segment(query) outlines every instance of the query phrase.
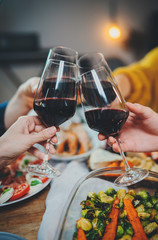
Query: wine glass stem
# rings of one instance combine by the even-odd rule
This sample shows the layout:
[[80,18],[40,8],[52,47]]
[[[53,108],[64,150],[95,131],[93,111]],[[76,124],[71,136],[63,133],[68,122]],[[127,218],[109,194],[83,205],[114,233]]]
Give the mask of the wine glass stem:
[[49,150],[49,145],[50,139],[47,140],[46,149],[45,156],[44,156],[42,165],[46,165],[48,161],[49,155],[48,156]]
[[123,152],[120,144],[121,142],[119,137],[117,138],[116,139],[118,145],[119,151],[122,157],[124,164],[126,172],[130,171],[130,167],[125,156],[124,152]]

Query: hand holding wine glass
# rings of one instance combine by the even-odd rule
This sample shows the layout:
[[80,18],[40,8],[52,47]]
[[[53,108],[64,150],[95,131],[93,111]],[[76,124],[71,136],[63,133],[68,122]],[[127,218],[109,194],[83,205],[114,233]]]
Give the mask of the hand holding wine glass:
[[[120,138],[121,142],[120,145],[123,151],[128,152],[146,152],[157,151],[158,149],[158,127],[157,129],[158,121],[158,114],[148,107],[143,106],[139,104],[127,103],[128,108],[130,112],[127,120],[121,132],[120,133]],[[107,140],[107,143],[112,147],[114,151],[119,152],[118,146],[114,138],[110,136]],[[101,140],[105,139],[105,136],[99,134],[99,139]]]
[[79,71],[82,66],[81,77],[80,92],[82,104],[84,109],[86,120],[89,127],[98,132],[106,136],[112,136],[116,139],[120,153],[124,162],[125,168],[125,173],[115,180],[115,184],[119,186],[127,186],[142,180],[142,179],[148,175],[148,171],[139,169],[135,170],[130,169],[130,168],[123,152],[120,145],[120,141],[119,137],[120,131],[124,125],[128,117],[129,112],[125,101],[121,95],[117,86],[110,73],[111,72],[108,66],[103,66],[95,64],[94,67],[92,62],[86,57],[88,61],[85,69],[84,70],[85,58],[84,56],[84,65],[82,61],[83,57],[79,58]]
[[[53,126],[57,127],[66,121],[73,116],[76,110],[77,96],[77,87],[76,83],[77,77],[77,68],[76,64],[68,62],[56,60],[48,60],[45,68],[39,83],[37,91],[35,95],[34,104],[33,104],[35,112],[36,112],[43,123],[47,127]],[[47,153],[43,161],[42,165],[36,166],[38,165],[32,165],[28,166],[28,171],[32,172],[37,175],[41,175],[49,177],[54,177],[60,173],[54,169],[48,162],[48,154],[49,148],[47,148]]]

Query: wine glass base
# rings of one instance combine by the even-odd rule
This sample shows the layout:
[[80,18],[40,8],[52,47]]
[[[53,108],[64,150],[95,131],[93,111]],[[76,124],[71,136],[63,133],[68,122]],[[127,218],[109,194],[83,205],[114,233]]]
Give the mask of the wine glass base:
[[27,171],[32,174],[35,175],[39,176],[44,177],[52,178],[57,177],[61,175],[61,172],[58,170],[54,169],[51,165],[52,164],[47,163],[45,166],[45,164],[37,165],[38,164],[34,165],[30,165],[27,167]]
[[129,186],[143,180],[144,178],[148,176],[149,173],[148,170],[144,169],[130,169],[130,170],[126,172],[117,178],[114,182],[115,185],[119,187],[122,187]]

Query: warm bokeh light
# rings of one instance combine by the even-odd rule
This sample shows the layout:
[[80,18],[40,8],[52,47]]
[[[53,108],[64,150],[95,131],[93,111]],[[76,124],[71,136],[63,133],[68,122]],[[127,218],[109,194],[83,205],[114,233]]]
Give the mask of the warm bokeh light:
[[110,37],[113,39],[119,39],[121,36],[121,31],[119,27],[117,26],[112,26],[110,27],[108,32]]

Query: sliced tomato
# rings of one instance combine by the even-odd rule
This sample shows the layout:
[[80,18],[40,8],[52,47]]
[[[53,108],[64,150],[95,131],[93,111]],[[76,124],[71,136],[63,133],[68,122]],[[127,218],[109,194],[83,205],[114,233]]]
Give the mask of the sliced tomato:
[[35,160],[29,163],[30,165],[39,164],[39,165],[42,164],[43,160],[42,159],[38,159],[36,160]]
[[21,160],[25,155],[26,154],[21,154],[17,159],[17,160]]
[[49,179],[46,177],[42,177],[38,178],[43,182],[41,183],[44,183]]
[[12,196],[10,199],[10,201],[16,200],[17,199],[28,193],[28,192],[30,189],[30,187],[28,183],[23,183],[21,184],[16,187]]

